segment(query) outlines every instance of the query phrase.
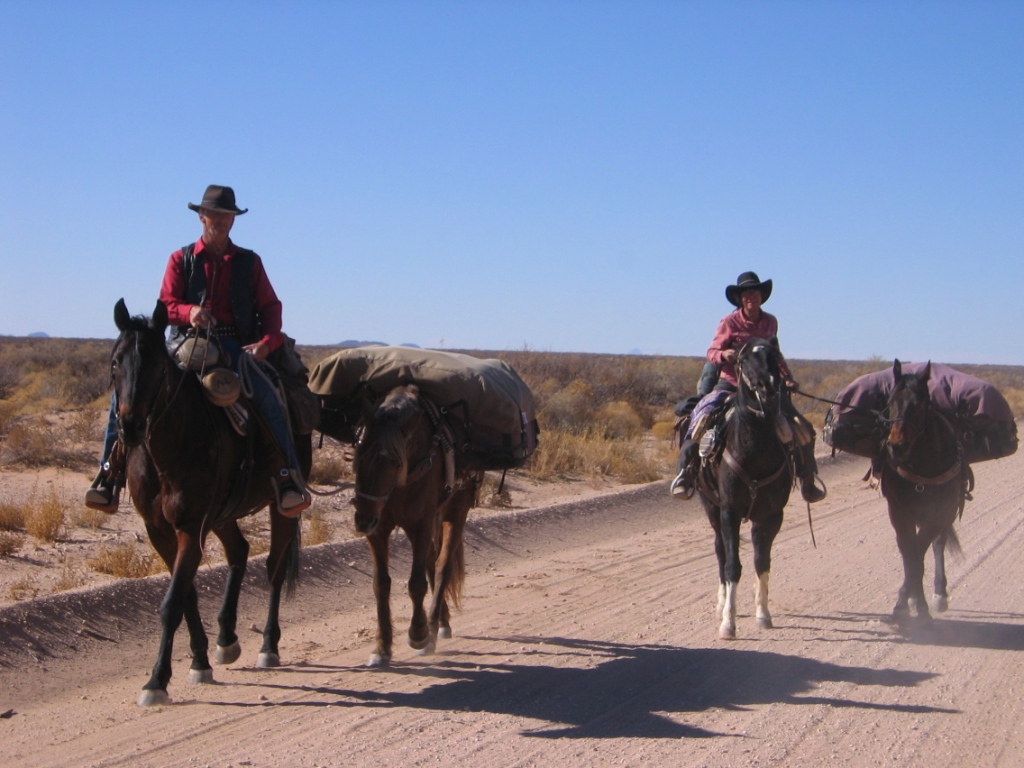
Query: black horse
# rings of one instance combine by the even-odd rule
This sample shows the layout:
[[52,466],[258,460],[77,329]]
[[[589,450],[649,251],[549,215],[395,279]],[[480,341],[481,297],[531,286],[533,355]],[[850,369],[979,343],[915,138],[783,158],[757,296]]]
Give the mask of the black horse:
[[888,419],[889,429],[881,470],[881,490],[887,500],[890,520],[896,533],[897,543],[903,562],[904,578],[893,612],[895,618],[907,617],[912,606],[919,617],[928,618],[930,614],[923,587],[924,560],[928,547],[932,547],[935,563],[935,611],[942,612],[948,608],[948,600],[944,553],[947,544],[953,552],[959,551],[959,543],[952,525],[961,514],[974,479],[956,430],[950,420],[931,405],[928,387],[931,370],[930,362],[919,374],[903,374],[901,363],[897,359],[893,366],[894,386],[888,398]]
[[[457,607],[465,575],[463,535],[468,512],[474,505],[483,473],[456,470],[450,435],[439,411],[414,385],[395,387],[382,400],[369,403],[363,421],[364,430],[355,454],[356,487],[354,500],[356,530],[367,537],[373,560],[373,588],[376,601],[378,624],[376,643],[367,666],[388,667],[392,656],[393,631],[390,606],[389,539],[396,526],[405,532],[413,552],[408,587],[413,610],[407,637],[410,646],[422,654],[433,653],[438,638],[451,638],[449,601]],[[428,587],[434,592],[429,611],[423,607]]]
[[736,635],[736,593],[742,569],[739,554],[740,526],[743,521],[750,519],[755,569],[758,579],[755,596],[757,624],[762,628],[772,628],[772,621],[768,606],[768,591],[772,544],[782,525],[784,508],[789,498],[794,476],[787,444],[794,439],[789,425],[780,410],[783,394],[778,349],[773,343],[760,339],[752,339],[739,351],[736,364],[739,384],[734,404],[723,427],[724,439],[720,457],[713,454],[703,461],[697,484],[707,514],[715,533],[715,550],[718,558],[720,582],[717,611],[721,621],[718,635],[722,639],[734,639]]
[[[231,664],[242,653],[235,630],[239,595],[250,549],[236,521],[271,504],[271,548],[266,562],[271,586],[269,611],[257,666],[278,666],[279,606],[283,587],[290,591],[297,579],[300,535],[299,518],[286,518],[276,510],[272,478],[280,461],[277,450],[251,419],[249,440],[236,434],[223,410],[209,403],[195,374],[182,371],[166,349],[164,334],[168,321],[166,307],[158,301],[152,319],[130,316],[122,298],[115,307],[115,322],[120,332],[111,356],[111,373],[118,404],[117,419],[119,436],[127,450],[127,486],[152,544],[171,572],[170,586],[160,607],[162,633],[157,661],[137,703],[142,706],[167,703],[174,635],[183,617],[189,630],[192,661],[189,682],[208,683],[214,680],[208,656],[208,641],[199,613],[194,577],[202,559],[205,539],[211,531],[221,540],[228,563],[228,577],[220,613],[216,661]],[[295,437],[303,473],[308,473],[311,457],[311,439]]]

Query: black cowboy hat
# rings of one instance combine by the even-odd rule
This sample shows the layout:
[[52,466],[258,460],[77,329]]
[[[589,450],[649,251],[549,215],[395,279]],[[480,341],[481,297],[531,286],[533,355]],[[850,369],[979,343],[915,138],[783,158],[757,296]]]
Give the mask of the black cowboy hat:
[[218,212],[239,215],[246,213],[249,209],[239,209],[236,204],[234,190],[230,187],[215,185],[208,185],[200,204],[188,203],[188,208],[197,212],[203,209]]
[[751,289],[756,289],[760,291],[763,303],[769,299],[772,291],[772,280],[770,279],[761,282],[756,272],[749,271],[743,273],[739,276],[735,285],[731,285],[726,288],[725,294],[728,301],[733,305],[737,307],[741,307],[740,296],[744,291]]

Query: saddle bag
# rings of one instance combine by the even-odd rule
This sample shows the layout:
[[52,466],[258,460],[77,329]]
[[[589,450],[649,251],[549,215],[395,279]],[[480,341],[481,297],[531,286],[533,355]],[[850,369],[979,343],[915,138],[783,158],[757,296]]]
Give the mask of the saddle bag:
[[[1017,430],[1012,409],[997,388],[981,379],[941,364],[932,363],[928,386],[933,406],[944,414],[954,426],[964,447],[966,461],[975,463],[1012,455],[1018,448]],[[888,431],[879,416],[887,406],[889,396],[895,384],[891,368],[857,378],[837,394],[838,405],[833,405],[827,415],[823,438],[833,449],[871,458],[880,454]],[[926,365],[921,363],[903,363],[903,373],[920,373]]]
[[310,374],[309,387],[321,399],[324,416],[321,432],[344,442],[352,442],[360,401],[376,399],[397,386],[413,384],[442,410],[455,436],[457,467],[465,471],[500,470],[521,467],[536,448],[539,431],[532,392],[512,368],[501,360],[477,358],[463,354],[395,346],[370,346],[342,350],[319,362]]
[[303,435],[312,433],[319,426],[321,406],[320,399],[308,388],[309,372],[295,347],[296,341],[285,334],[284,342],[268,356],[268,361],[276,371],[288,406],[292,429],[297,434]]

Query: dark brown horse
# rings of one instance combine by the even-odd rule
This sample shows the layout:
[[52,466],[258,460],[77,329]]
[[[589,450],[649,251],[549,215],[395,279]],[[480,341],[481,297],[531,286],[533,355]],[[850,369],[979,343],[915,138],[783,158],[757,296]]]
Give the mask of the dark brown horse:
[[754,552],[754,565],[758,580],[755,595],[757,624],[762,628],[773,627],[768,605],[768,589],[773,541],[781,528],[784,508],[788,501],[793,481],[790,453],[783,441],[794,439],[781,410],[783,378],[778,365],[778,349],[772,342],[752,338],[739,352],[736,365],[739,384],[734,406],[724,425],[724,443],[720,457],[702,461],[702,469],[697,484],[707,515],[715,533],[715,549],[718,560],[720,582],[717,612],[720,619],[719,636],[722,640],[736,637],[737,590],[742,568],[739,555],[740,529],[742,521],[750,520]]
[[[397,526],[406,533],[412,550],[412,565],[408,586],[413,612],[408,634],[409,646],[424,654],[433,653],[437,639],[451,637],[449,601],[457,607],[465,574],[463,533],[469,509],[474,506],[482,472],[455,472],[445,457],[451,439],[436,407],[413,386],[396,387],[380,401],[370,406],[363,420],[364,430],[355,455],[356,492],[354,497],[356,530],[366,536],[373,559],[373,587],[376,600],[378,627],[376,645],[367,666],[388,667],[392,654],[393,634],[390,606],[391,579],[388,571],[389,537]],[[434,592],[428,613],[423,606],[428,587]]]
[[[137,703],[144,706],[169,702],[167,687],[172,673],[171,664],[174,635],[183,618],[188,626],[192,659],[189,682],[208,683],[214,680],[208,656],[208,641],[199,613],[194,578],[201,561],[205,539],[211,531],[221,540],[228,563],[228,576],[219,621],[216,661],[232,664],[242,653],[235,630],[239,595],[250,549],[236,521],[271,504],[271,548],[266,562],[271,588],[269,611],[257,666],[277,667],[280,632],[278,616],[282,587],[292,588],[298,575],[299,520],[278,514],[271,478],[280,462],[277,451],[251,420],[250,441],[237,435],[222,410],[208,402],[196,375],[182,371],[166,350],[164,334],[168,321],[165,305],[158,302],[152,318],[131,317],[122,299],[115,307],[115,321],[120,333],[111,356],[112,378],[118,404],[117,419],[119,436],[127,449],[127,485],[152,544],[171,572],[170,586],[160,607],[162,631],[157,661]],[[309,436],[295,442],[304,473],[308,472],[311,455]]]
[[896,533],[897,543],[903,561],[904,579],[893,612],[895,618],[906,617],[913,607],[919,617],[928,618],[930,614],[923,587],[925,552],[932,546],[935,563],[935,611],[946,611],[948,601],[944,554],[947,543],[953,551],[960,551],[953,524],[962,513],[972,476],[955,428],[949,419],[931,405],[928,386],[931,369],[930,363],[918,374],[903,374],[901,363],[896,359],[893,369],[895,385],[888,398],[888,422],[890,426],[881,471],[881,490],[887,500],[890,520]]

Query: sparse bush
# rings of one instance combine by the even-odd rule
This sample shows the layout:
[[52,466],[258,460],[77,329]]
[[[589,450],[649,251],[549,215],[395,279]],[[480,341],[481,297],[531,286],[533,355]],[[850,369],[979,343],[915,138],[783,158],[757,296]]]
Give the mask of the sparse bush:
[[103,527],[110,515],[102,511],[84,506],[68,514],[72,524],[76,527],[86,528],[94,530],[98,530]]
[[65,565],[60,576],[54,584],[52,591],[54,593],[64,592],[84,586],[87,583],[85,577],[80,573],[76,571],[69,565]]
[[[40,504],[33,504],[26,515],[25,526],[26,531],[40,542],[54,543],[60,536],[65,526],[66,508],[64,502],[59,497],[55,489],[51,487],[47,495]],[[34,492],[31,500],[34,502],[35,498]]]
[[351,464],[338,449],[330,452],[323,450],[314,452],[312,465],[308,482],[319,485],[336,485],[351,478]]
[[152,551],[147,552],[134,545],[124,543],[105,547],[98,553],[96,557],[88,561],[89,567],[98,572],[120,578],[141,578],[149,575],[153,572],[154,556]]
[[507,508],[512,506],[512,496],[507,486],[502,487],[499,493],[499,488],[501,485],[500,476],[494,476],[488,472],[485,476],[479,491],[479,497],[483,505],[494,508]]
[[599,408],[596,415],[596,420],[599,425],[603,425],[603,436],[610,439],[629,439],[638,437],[644,430],[644,425],[640,417],[631,405],[624,401],[615,401],[604,405]]
[[0,557],[9,557],[16,553],[21,548],[24,543],[24,535],[10,531],[2,531],[0,534]]
[[27,600],[35,598],[39,592],[39,588],[34,579],[28,577],[24,577],[10,585],[9,590],[10,598],[15,601]]
[[627,483],[651,482],[660,478],[668,465],[664,457],[650,455],[647,444],[642,440],[615,440],[589,435],[579,435],[565,432],[552,431],[545,433],[545,438],[528,464],[529,473],[543,479],[553,479],[577,474],[615,477]]
[[329,542],[332,538],[333,528],[332,524],[324,516],[322,510],[314,505],[304,517],[304,524],[303,543],[312,546]]
[[249,556],[254,557],[270,551],[270,536],[268,527],[262,514],[248,516],[238,521],[241,530],[250,546]]
[[24,530],[25,526],[26,513],[24,505],[7,502],[0,502],[0,530],[5,531],[15,531]]

